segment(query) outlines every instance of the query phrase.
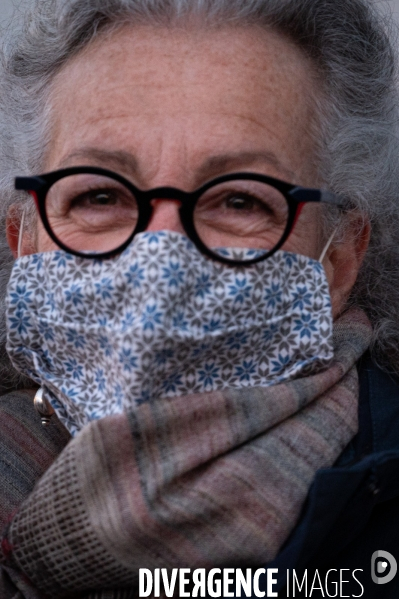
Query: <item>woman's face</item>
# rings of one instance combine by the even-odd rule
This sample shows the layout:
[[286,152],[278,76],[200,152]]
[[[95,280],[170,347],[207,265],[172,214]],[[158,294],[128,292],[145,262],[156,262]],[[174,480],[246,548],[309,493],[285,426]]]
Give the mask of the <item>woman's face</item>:
[[[213,30],[126,27],[95,42],[66,65],[56,78],[51,95],[51,142],[48,149],[44,171],[79,165],[94,165],[117,171],[142,189],[170,186],[190,191],[217,176],[238,171],[253,171],[304,186],[317,186],[315,146],[314,97],[318,93],[316,79],[310,61],[295,47],[280,35],[251,27]],[[320,206],[307,204],[284,248],[318,259],[325,241],[321,234]],[[156,199],[153,203],[153,213],[148,230],[168,229],[184,233],[179,219],[177,202]],[[351,275],[336,298],[337,281],[344,278],[341,264],[338,278],[331,251],[325,262],[335,313],[339,309],[356,277]],[[56,247],[40,224],[35,251],[47,251]],[[345,249],[356,254],[356,248]]]

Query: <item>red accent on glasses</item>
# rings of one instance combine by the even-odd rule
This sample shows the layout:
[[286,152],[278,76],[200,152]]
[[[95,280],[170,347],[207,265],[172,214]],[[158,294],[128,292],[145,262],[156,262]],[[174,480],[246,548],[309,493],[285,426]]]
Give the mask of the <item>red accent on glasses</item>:
[[37,210],[39,210],[39,202],[38,197],[36,192],[31,190],[29,193],[32,197],[35,203]]
[[304,206],[305,206],[306,202],[303,202],[299,203],[295,217],[291,230],[291,233],[294,228],[296,224]]

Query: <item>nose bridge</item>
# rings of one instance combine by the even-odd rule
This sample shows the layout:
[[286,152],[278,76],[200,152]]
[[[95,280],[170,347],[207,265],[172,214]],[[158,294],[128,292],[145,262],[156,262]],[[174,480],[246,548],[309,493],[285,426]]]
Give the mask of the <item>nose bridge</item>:
[[184,203],[188,198],[189,194],[177,188],[171,187],[158,187],[145,192],[147,197],[151,202],[151,204],[153,200],[169,200],[176,201],[180,203]]
[[145,231],[151,231],[168,230],[181,233],[185,233],[181,220],[179,210],[181,205],[187,198],[184,192],[175,188],[169,187],[160,187],[147,192],[147,198],[150,202],[152,207],[152,212],[150,220]]

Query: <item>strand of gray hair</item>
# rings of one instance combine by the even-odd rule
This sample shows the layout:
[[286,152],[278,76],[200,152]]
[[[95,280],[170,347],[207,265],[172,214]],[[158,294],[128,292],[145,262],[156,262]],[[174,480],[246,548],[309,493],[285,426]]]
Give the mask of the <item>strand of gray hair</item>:
[[[0,213],[3,233],[6,214],[11,204],[22,205],[25,200],[13,191],[14,175],[41,173],[48,143],[49,97],[52,81],[63,65],[94,39],[126,23],[171,27],[189,22],[201,27],[252,25],[276,30],[286,36],[313,60],[320,82],[317,105],[319,127],[314,136],[318,146],[320,179],[327,188],[347,198],[370,220],[372,227],[371,244],[349,302],[366,310],[374,328],[373,354],[386,369],[399,373],[399,175],[398,106],[395,57],[393,49],[395,33],[370,0],[37,0],[23,22],[8,28],[4,39],[0,78],[0,181],[2,200]],[[2,233],[0,247],[0,354],[2,378],[15,385],[18,381],[5,357],[4,300],[12,259],[6,247]]]

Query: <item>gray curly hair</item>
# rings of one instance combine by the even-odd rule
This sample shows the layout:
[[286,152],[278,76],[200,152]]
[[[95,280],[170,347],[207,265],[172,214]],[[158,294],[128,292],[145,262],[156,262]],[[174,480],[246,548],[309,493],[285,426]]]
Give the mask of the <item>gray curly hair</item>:
[[[0,134],[1,138],[0,183],[2,190],[1,216],[3,224],[9,205],[23,201],[13,190],[13,175],[41,173],[48,131],[48,96],[52,80],[67,61],[98,36],[127,22],[169,27],[188,21],[207,26],[250,24],[275,30],[288,38],[313,61],[320,78],[320,93],[316,102],[319,115],[319,172],[324,186],[346,197],[370,219],[372,230],[370,246],[349,302],[365,309],[374,326],[373,354],[385,367],[399,374],[399,202],[397,198],[399,187],[399,168],[398,103],[396,85],[396,65],[388,23],[376,10],[372,0],[37,0],[23,26],[9,30],[5,40],[0,76]],[[4,322],[4,295],[12,260],[5,243],[1,240],[0,257],[2,266],[0,276],[1,318]],[[0,327],[0,358],[3,370],[0,375],[11,384],[17,384],[4,351],[5,327]]]

